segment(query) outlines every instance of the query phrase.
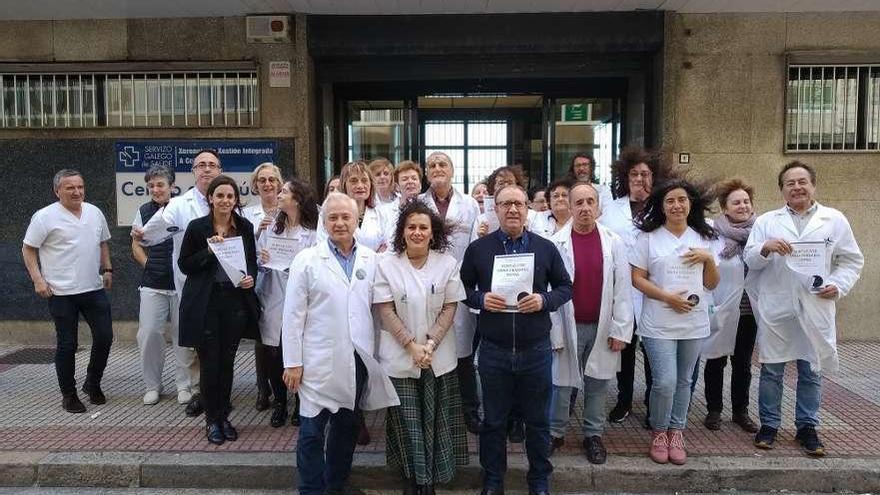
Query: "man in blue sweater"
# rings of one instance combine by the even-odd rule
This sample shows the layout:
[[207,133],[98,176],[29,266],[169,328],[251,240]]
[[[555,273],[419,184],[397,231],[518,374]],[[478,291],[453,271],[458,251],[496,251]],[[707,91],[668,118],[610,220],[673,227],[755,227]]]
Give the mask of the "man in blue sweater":
[[[504,495],[503,480],[507,465],[506,430],[510,410],[515,403],[522,413],[526,428],[526,449],[529,462],[528,481],[530,495],[549,494],[549,478],[552,468],[549,458],[549,412],[552,389],[550,330],[550,313],[571,299],[572,283],[557,249],[552,242],[525,230],[528,202],[525,190],[512,184],[495,193],[495,202],[500,228],[470,244],[465,253],[461,268],[461,278],[467,294],[466,305],[481,311],[478,323],[481,340],[478,363],[483,393],[484,411],[483,429],[480,433],[480,460],[483,471],[483,495]],[[503,295],[492,292],[492,274],[496,255],[534,253],[534,283],[530,294],[519,294],[516,312],[505,312],[507,306]]]

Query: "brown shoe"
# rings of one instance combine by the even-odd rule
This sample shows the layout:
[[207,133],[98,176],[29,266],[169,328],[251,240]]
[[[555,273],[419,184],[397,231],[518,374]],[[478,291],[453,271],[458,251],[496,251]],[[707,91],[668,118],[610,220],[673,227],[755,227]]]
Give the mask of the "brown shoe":
[[747,412],[743,413],[734,413],[732,416],[732,421],[736,424],[740,426],[743,431],[751,433],[756,433],[759,428],[757,424],[752,421]]

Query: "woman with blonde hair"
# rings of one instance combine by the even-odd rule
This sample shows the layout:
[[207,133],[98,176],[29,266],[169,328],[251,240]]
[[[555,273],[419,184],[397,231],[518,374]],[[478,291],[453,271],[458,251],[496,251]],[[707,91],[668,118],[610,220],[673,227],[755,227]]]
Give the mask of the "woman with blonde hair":
[[[376,206],[374,192],[376,188],[375,179],[368,165],[364,162],[359,160],[345,164],[342,168],[340,174],[340,191],[355,200],[358,206],[358,218],[355,236],[358,242],[378,253],[383,252],[387,247],[386,236],[385,219]],[[328,236],[323,224],[323,217],[319,220],[318,231],[319,241],[326,241]]]

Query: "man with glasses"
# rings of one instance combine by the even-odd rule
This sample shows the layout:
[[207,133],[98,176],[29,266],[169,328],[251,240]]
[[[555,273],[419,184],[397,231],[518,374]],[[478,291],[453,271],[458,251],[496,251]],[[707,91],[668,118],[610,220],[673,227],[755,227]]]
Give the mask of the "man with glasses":
[[[483,393],[484,420],[480,438],[480,460],[483,471],[483,495],[504,494],[503,481],[507,465],[506,430],[511,409],[516,406],[522,414],[526,427],[526,451],[529,462],[528,481],[530,494],[549,494],[549,478],[552,468],[549,458],[550,439],[549,412],[552,389],[550,328],[550,314],[571,299],[572,284],[560,254],[552,242],[526,230],[528,200],[525,189],[512,184],[495,193],[495,201],[500,229],[471,243],[466,250],[461,267],[461,278],[467,294],[466,305],[481,311],[477,326],[481,336],[479,367]],[[521,292],[515,309],[508,309],[503,295],[491,291],[496,256],[533,253],[533,282],[530,293]]]
[[[174,274],[174,283],[177,294],[176,303],[171,312],[174,328],[178,328],[179,308],[179,300],[187,277],[180,270],[178,263],[183,235],[190,221],[205,216],[210,212],[206,194],[209,183],[222,172],[219,156],[215,150],[206,149],[199,152],[194,159],[192,169],[195,180],[195,186],[180,196],[174,197],[162,211],[162,220],[170,225],[169,229],[174,229],[172,257],[172,266]],[[194,349],[189,349],[187,363],[190,375],[190,391],[178,391],[178,402],[187,404],[185,411],[186,415],[192,417],[199,416],[203,411],[199,394],[200,369],[197,355]],[[133,228],[132,237],[142,236],[142,232]]]

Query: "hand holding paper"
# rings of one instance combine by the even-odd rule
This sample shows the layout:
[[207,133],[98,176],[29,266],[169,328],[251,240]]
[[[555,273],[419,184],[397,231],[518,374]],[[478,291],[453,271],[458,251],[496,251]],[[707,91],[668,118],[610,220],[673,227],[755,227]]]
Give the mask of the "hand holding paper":
[[238,236],[225,239],[221,236],[217,235],[208,239],[208,247],[213,252],[224,271],[236,287],[242,286],[242,282],[249,278],[247,271],[247,265],[244,252],[244,247],[242,238]]

